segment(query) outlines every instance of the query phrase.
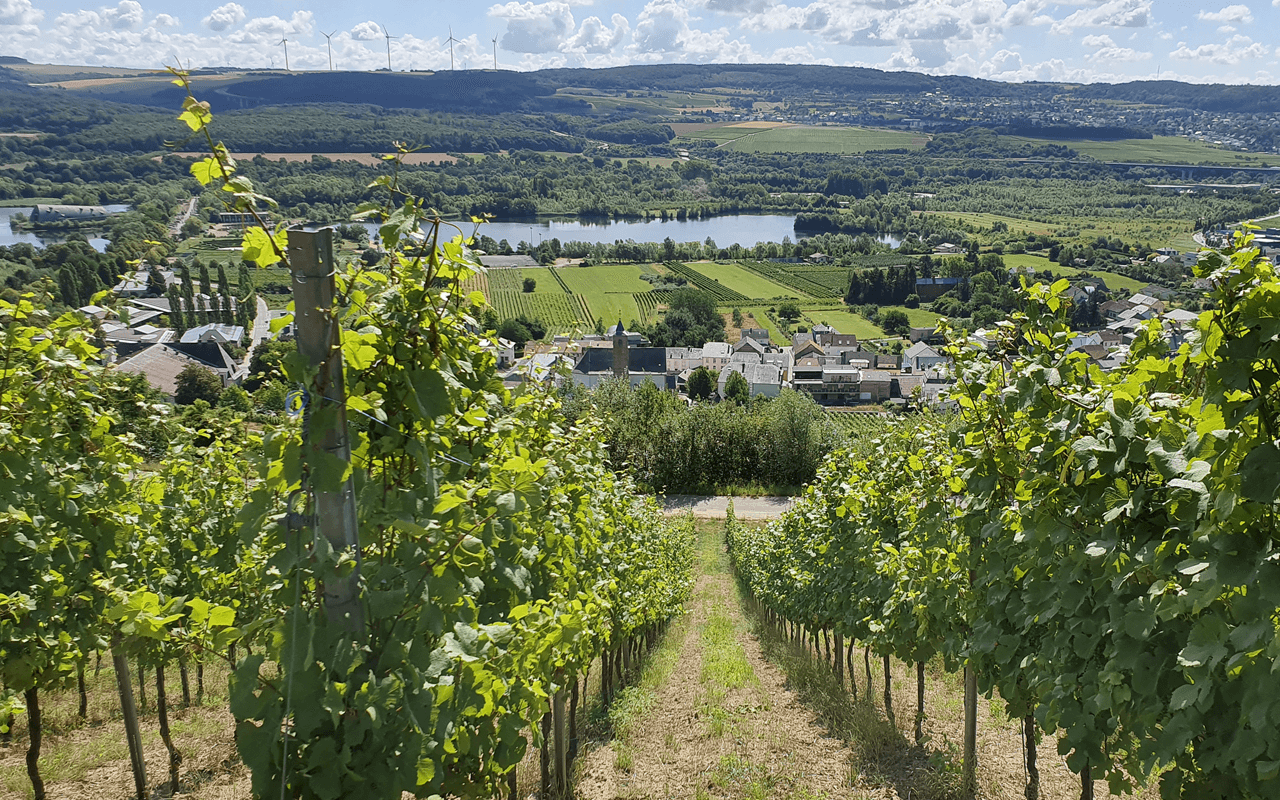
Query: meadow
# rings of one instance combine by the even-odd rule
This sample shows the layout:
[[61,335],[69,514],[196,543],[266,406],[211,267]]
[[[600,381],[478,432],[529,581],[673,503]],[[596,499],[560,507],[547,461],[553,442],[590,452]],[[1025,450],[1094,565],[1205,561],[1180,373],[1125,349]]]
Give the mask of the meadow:
[[1037,272],[1048,269],[1056,276],[1072,278],[1084,272],[1088,272],[1104,280],[1109,290],[1120,290],[1131,293],[1137,292],[1148,284],[1148,282],[1104,270],[1083,270],[1073,267],[1060,265],[1041,256],[1029,254],[1007,254],[1002,257],[1007,267],[1028,267]]
[[703,275],[730,290],[749,298],[758,299],[797,298],[804,296],[793,289],[789,289],[737,264],[728,263],[697,262],[688,266]]
[[1205,164],[1235,166],[1274,166],[1280,163],[1280,157],[1274,154],[1233,151],[1206,142],[1187,139],[1179,136],[1156,136],[1151,139],[1134,139],[1110,141],[1070,140],[1054,140],[1009,136],[1000,139],[1013,143],[1027,143],[1035,145],[1065,145],[1083,155],[1103,161],[1172,164]]
[[806,126],[775,123],[769,128],[750,123],[738,123],[690,132],[686,138],[716,141],[719,147],[746,152],[769,153],[811,153],[858,154],[875,150],[898,149],[922,149],[927,141],[926,137],[911,133],[847,126]]
[[811,326],[818,323],[825,324],[835,328],[839,333],[856,335],[860,339],[879,338],[885,336],[884,331],[865,318],[859,315],[846,310],[828,308],[820,309],[803,310],[804,316]]

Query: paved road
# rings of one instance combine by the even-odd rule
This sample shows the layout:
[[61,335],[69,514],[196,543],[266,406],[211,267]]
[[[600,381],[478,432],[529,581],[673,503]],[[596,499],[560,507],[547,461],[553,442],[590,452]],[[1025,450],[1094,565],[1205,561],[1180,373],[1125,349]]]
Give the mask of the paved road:
[[257,296],[257,315],[253,321],[251,333],[251,340],[237,376],[240,380],[247,377],[249,366],[255,350],[269,334],[269,321],[270,310],[265,300]]
[[735,517],[742,519],[764,520],[776,518],[790,506],[794,498],[790,497],[745,497],[670,495],[657,498],[667,514],[677,514],[692,510],[694,517],[708,519],[725,519],[729,500],[734,501]]
[[179,236],[183,225],[191,216],[194,212],[198,201],[198,197],[192,197],[185,210],[170,227],[170,233],[175,239]]

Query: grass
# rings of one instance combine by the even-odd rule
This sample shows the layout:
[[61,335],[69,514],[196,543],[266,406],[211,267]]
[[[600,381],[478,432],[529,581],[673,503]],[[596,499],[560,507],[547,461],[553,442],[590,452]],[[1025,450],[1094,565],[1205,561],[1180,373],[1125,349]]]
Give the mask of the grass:
[[907,308],[904,306],[881,306],[881,313],[888,310],[896,310],[905,312],[907,316],[909,324],[913,327],[930,327],[935,326],[940,318],[940,315],[926,309],[920,308]]
[[799,298],[800,296],[795,290],[782,286],[736,264],[729,263],[694,262],[687,265],[692,269],[707,277],[717,281],[723,286],[751,298],[762,299],[770,299],[782,297]]
[[557,269],[557,274],[573,292],[580,294],[585,298],[593,316],[602,320],[606,327],[621,319],[626,324],[633,320],[648,321],[634,300],[633,293],[643,293],[652,290],[652,285],[639,278],[646,272],[640,265],[607,265],[588,267],[565,267]]
[[[742,631],[736,621],[742,618],[736,593],[724,590],[723,585],[708,584],[703,600],[710,611],[701,631],[702,663],[700,678],[704,693],[699,705],[700,711],[708,721],[709,735],[718,737],[733,729],[735,710],[726,706],[730,692],[750,685],[759,686],[759,682],[748,660],[740,638]],[[726,554],[722,544],[721,525],[700,525],[699,556],[700,572],[705,575],[727,575],[729,571]],[[729,609],[729,604],[734,604],[733,613]]]
[[632,768],[633,758],[632,741],[643,723],[643,718],[653,707],[658,689],[668,678],[678,664],[680,652],[688,632],[687,618],[680,616],[660,636],[659,642],[652,652],[644,659],[637,679],[619,691],[607,711],[609,725],[614,737],[612,744],[615,755],[615,765],[619,770],[628,771]]
[[1060,265],[1041,256],[1029,254],[1004,255],[1006,267],[1028,267],[1038,272],[1048,269],[1056,276],[1072,278],[1084,272],[1088,272],[1104,280],[1110,290],[1124,290],[1130,292],[1136,292],[1146,286],[1148,282],[1111,272],[1097,269],[1090,270]]
[[766,306],[753,306],[751,307],[739,307],[743,314],[751,316],[756,322],[757,326],[768,331],[771,342],[776,345],[785,346],[790,344],[790,338],[781,332],[775,323],[769,319],[765,312]]
[[836,310],[828,308],[820,309],[803,309],[805,316],[811,324],[820,323],[828,324],[842,334],[853,334],[862,339],[879,338],[885,336],[884,331],[863,317],[845,310]]
[[789,125],[764,128],[740,124],[691,132],[686,138],[716,141],[726,149],[751,152],[856,154],[876,150],[907,148],[922,149],[927,139],[919,135],[894,131],[847,126],[833,126],[829,127]]
[[1065,140],[1051,140],[1020,137],[1004,137],[1012,142],[1057,145],[1066,145],[1081,154],[1103,161],[1172,164],[1208,164],[1234,166],[1273,166],[1280,162],[1280,155],[1233,151],[1208,143],[1175,136],[1156,136],[1151,139],[1134,139],[1111,141]]

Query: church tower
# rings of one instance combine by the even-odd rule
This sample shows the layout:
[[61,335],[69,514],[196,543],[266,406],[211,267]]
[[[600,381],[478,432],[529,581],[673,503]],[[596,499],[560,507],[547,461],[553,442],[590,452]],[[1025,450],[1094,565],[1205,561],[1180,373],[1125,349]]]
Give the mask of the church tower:
[[629,374],[629,340],[622,322],[621,320],[608,332],[612,338],[613,356],[613,370],[615,378],[627,379]]

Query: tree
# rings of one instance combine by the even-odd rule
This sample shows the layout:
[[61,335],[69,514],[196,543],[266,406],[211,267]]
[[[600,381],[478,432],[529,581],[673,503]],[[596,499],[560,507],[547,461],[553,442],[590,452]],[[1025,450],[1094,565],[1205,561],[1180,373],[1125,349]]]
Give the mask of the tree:
[[176,376],[175,402],[180,405],[190,405],[201,398],[212,405],[217,403],[223,391],[222,379],[210,369],[191,363]]
[[750,400],[750,387],[742,373],[733,370],[727,378],[725,386],[724,399],[740,405],[744,405]]
[[531,277],[524,277],[522,285],[524,293],[533,293],[536,288],[536,280]]
[[248,376],[244,382],[245,389],[254,393],[265,381],[274,380],[281,374],[280,366],[283,361],[295,348],[290,343],[277,340],[262,342],[254,351],[253,357],[250,361]]
[[186,320],[182,310],[182,303],[177,286],[169,286],[167,294],[170,306],[170,311],[168,315],[170,324],[175,330],[179,336],[187,330]]
[[167,285],[164,277],[157,266],[152,265],[148,273],[147,294],[155,296],[160,296],[165,294]]
[[906,312],[900,309],[887,309],[879,314],[879,323],[881,328],[891,335],[907,335],[910,331],[910,326]]
[[225,296],[230,296],[231,292],[226,270],[224,264],[220,262],[217,267],[218,287],[219,293]]
[[208,265],[204,263],[199,263],[199,274],[200,292],[209,296],[212,292],[210,275]]
[[517,319],[506,319],[498,327],[497,332],[500,337],[515,343],[517,347],[521,347],[528,341],[534,338],[533,334],[527,326],[521,321]]
[[707,400],[715,392],[717,383],[717,375],[704,367],[699,366],[691,374],[687,383],[687,392],[690,398],[698,400]]
[[217,406],[244,413],[252,411],[253,403],[248,392],[239,386],[231,385],[222,390],[217,401]]
[[797,319],[801,316],[801,310],[797,302],[789,300],[779,304],[777,313],[782,318],[789,321],[793,321]]

